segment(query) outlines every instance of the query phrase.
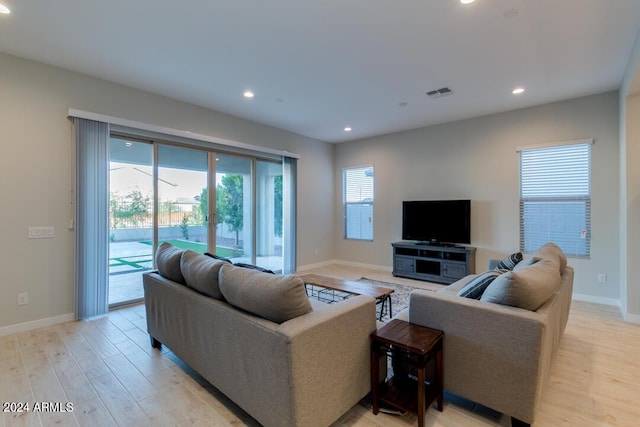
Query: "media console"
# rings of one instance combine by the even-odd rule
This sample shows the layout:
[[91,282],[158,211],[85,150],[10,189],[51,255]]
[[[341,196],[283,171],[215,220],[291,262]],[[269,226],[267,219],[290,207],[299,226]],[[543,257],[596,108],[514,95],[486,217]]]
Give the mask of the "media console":
[[441,246],[415,243],[403,241],[392,243],[393,251],[393,276],[403,277],[441,283],[450,284],[467,275],[475,273],[475,247]]

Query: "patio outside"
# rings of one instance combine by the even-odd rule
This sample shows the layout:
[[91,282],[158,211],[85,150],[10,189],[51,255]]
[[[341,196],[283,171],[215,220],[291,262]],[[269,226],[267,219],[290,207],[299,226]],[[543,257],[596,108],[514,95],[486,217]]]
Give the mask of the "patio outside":
[[[109,268],[109,305],[139,300],[143,298],[142,272],[153,270],[153,249],[151,241],[124,241],[110,243]],[[244,256],[230,246],[216,246],[216,254],[228,258],[235,263],[252,263],[251,258]],[[170,239],[164,240],[179,248],[192,250],[204,254],[207,250],[206,244],[182,239]],[[262,267],[279,272],[282,268],[282,256],[258,256],[255,261]],[[225,239],[227,245],[235,241],[232,239]]]

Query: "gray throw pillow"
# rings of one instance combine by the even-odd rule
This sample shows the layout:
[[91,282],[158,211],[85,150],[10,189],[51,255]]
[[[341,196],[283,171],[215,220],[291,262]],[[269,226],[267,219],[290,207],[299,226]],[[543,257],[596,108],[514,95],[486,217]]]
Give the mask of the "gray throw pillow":
[[303,280],[296,276],[279,276],[255,270],[224,264],[220,270],[219,277],[219,285],[223,296],[231,305],[276,323],[282,323],[293,318],[303,315],[312,311],[312,307],[307,296]]
[[218,277],[221,266],[227,262],[215,259],[190,250],[185,250],[182,255],[180,263],[182,274],[183,275],[187,286],[203,294],[219,300],[223,299],[219,286]]
[[483,273],[479,274],[468,282],[463,288],[458,291],[457,296],[479,300],[487,287],[499,276],[506,270],[490,270]]
[[183,251],[167,242],[163,242],[157,249],[155,258],[158,271],[162,276],[176,282],[183,284],[185,283],[184,278],[181,271],[180,262]]
[[556,292],[560,285],[561,279],[556,262],[544,259],[534,264],[518,270],[505,273],[496,278],[487,288],[480,299],[482,301],[517,307],[535,311],[542,305]]

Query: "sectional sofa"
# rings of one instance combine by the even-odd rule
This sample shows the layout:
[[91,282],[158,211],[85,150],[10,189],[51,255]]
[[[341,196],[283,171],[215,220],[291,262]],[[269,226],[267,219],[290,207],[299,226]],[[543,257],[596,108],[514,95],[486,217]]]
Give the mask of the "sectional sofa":
[[395,317],[421,325],[444,331],[444,385],[446,390],[510,416],[514,426],[533,424],[541,396],[568,319],[571,301],[574,271],[558,246],[548,243],[528,259],[519,262],[506,271],[492,263],[488,272],[469,276],[436,292],[418,290],[411,293],[409,307]]
[[166,346],[256,420],[266,427],[311,426],[325,427],[338,419],[370,391],[369,335],[376,329],[375,299],[364,296],[357,296],[336,304],[328,305],[308,299],[301,278],[293,276],[278,276],[233,265],[190,251],[182,251],[168,244],[162,244],[156,255],[158,271],[146,273],[143,278],[148,331],[154,347]]

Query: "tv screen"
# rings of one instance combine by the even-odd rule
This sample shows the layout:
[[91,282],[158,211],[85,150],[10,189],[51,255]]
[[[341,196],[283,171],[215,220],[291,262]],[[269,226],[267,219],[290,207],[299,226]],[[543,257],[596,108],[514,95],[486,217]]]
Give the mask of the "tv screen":
[[403,201],[402,239],[425,242],[435,244],[470,244],[470,200],[426,200],[424,201]]

